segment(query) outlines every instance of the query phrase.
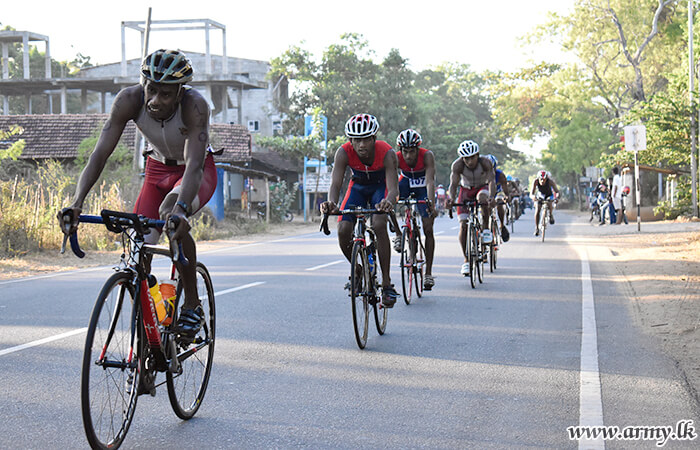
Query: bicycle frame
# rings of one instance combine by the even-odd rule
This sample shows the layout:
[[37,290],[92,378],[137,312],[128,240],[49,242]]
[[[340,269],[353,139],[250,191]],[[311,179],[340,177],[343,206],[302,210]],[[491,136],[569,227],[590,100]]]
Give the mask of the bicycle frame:
[[[128,252],[124,251],[118,270],[129,272],[135,291],[135,298],[139,298],[141,313],[141,318],[149,349],[156,362],[156,370],[176,372],[180,362],[207,344],[207,342],[201,343],[180,355],[176,352],[174,340],[169,340],[172,359],[168,360],[163,338],[153,301],[149,297],[147,280],[149,273],[146,269],[146,255],[157,254],[167,256],[186,265],[187,261],[182,253],[179,244],[169,249],[161,246],[146,244],[143,238],[144,232],[144,227],[164,227],[165,221],[144,218],[144,223],[134,214],[103,210],[101,216],[85,215],[79,215],[79,221],[84,223],[103,224],[111,231],[120,233],[128,239]],[[136,327],[134,325],[131,332],[129,358],[125,363],[111,363],[103,360],[106,350],[111,342],[111,338],[114,330],[111,329],[98,360],[111,367],[120,367],[125,364],[131,368],[133,364],[133,353],[135,342]],[[84,257],[84,252],[80,249],[76,233],[70,237],[72,251],[79,257]],[[173,278],[177,272],[173,263],[171,271]],[[127,244],[123,239],[123,244],[126,250]],[[178,305],[174,305],[174,315]],[[137,317],[131,317],[134,322]],[[136,308],[133,315],[137,314]]]

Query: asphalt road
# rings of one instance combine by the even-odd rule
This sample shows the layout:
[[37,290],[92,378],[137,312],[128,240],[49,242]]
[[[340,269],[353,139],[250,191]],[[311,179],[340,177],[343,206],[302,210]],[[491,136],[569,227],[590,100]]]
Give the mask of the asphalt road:
[[[473,290],[458,271],[462,261],[457,242],[457,221],[441,218],[436,221],[435,288],[407,307],[400,299],[390,312],[387,333],[380,337],[371,326],[366,350],[358,350],[353,336],[350,302],[343,288],[350,266],[342,259],[335,238],[317,233],[222,247],[199,255],[211,273],[217,295],[217,337],[213,371],[204,403],[194,419],[183,423],[172,413],[164,385],[154,398],[142,396],[123,448],[357,448],[577,448],[579,443],[568,439],[567,427],[583,424],[614,426],[675,426],[678,421],[691,420],[700,427],[698,405],[672,360],[662,353],[655,342],[634,329],[627,300],[610,274],[600,272],[594,248],[587,248],[575,218],[560,211],[543,244],[532,236],[532,210],[517,222],[512,240],[499,248],[499,268]],[[0,448],[86,448],[79,403],[80,365],[85,333],[95,296],[112,269],[106,267],[0,282]],[[656,448],[656,440],[608,440],[607,448]],[[698,448],[696,441],[669,441],[665,448]],[[399,287],[398,255],[393,255],[393,280]],[[166,276],[166,260],[158,260],[155,273]]]

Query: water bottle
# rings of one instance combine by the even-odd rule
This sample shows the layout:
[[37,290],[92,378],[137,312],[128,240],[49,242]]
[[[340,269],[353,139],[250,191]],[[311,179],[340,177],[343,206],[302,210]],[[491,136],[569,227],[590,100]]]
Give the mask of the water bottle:
[[161,294],[162,300],[162,304],[164,305],[166,312],[166,317],[162,320],[162,324],[166,326],[170,325],[172,321],[173,315],[174,306],[177,294],[177,289],[175,280],[165,280],[160,283],[159,288]]
[[159,286],[157,279],[153,274],[149,274],[148,279],[149,295],[155,307],[156,312],[159,323],[162,323],[165,318],[166,318],[167,314],[163,301]]

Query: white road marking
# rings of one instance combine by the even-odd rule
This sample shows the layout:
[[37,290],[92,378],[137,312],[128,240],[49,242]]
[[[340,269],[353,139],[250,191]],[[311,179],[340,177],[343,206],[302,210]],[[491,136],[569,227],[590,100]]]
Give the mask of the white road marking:
[[5,349],[0,350],[0,356],[12,353],[28,348],[34,347],[68,337],[78,334],[83,333],[87,331],[87,327],[84,328],[76,329],[68,332],[45,338],[34,341]]
[[[580,406],[579,425],[590,427],[603,427],[603,419],[601,388],[598,359],[597,327],[595,317],[595,308],[588,254],[586,248],[579,248],[582,273],[581,277],[582,283],[582,327],[580,369]],[[603,439],[593,440],[580,439],[579,444],[579,449],[605,449],[605,443]]]
[[217,292],[215,292],[215,296],[218,296],[223,295],[229,293],[238,291],[257,286],[264,284],[265,284],[265,282],[259,281],[236,287]]
[[[68,337],[86,332],[88,327],[85,327],[60,334],[52,336],[16,346],[1,350],[0,351],[0,356],[12,353],[29,348],[41,345]],[[265,284],[265,282],[256,282],[221,291],[215,292],[215,296],[218,296]]]
[[316,266],[304,269],[307,271],[314,271],[323,268],[338,264],[339,264],[345,261],[346,260],[339,260]]

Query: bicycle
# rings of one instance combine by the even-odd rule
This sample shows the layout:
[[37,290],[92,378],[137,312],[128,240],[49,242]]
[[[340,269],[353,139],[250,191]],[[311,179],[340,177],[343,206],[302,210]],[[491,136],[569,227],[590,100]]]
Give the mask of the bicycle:
[[553,202],[557,202],[552,198],[546,198],[539,196],[537,198],[538,206],[540,213],[539,229],[542,243],[545,241],[546,228],[549,223],[550,219],[550,204]]
[[479,283],[483,283],[483,269],[485,254],[484,245],[481,241],[481,228],[478,210],[479,206],[478,202],[474,200],[468,200],[461,203],[454,203],[449,211],[449,217],[453,218],[452,208],[459,206],[468,208],[467,232],[466,243],[466,257],[468,258],[470,283],[472,288],[476,288],[476,280],[478,279]]
[[401,269],[403,293],[405,304],[410,305],[412,298],[413,286],[415,286],[416,295],[420,298],[423,293],[423,285],[426,261],[425,254],[425,248],[422,241],[421,232],[420,214],[416,205],[429,203],[425,200],[417,200],[412,193],[409,198],[397,201],[397,205],[405,205],[405,210],[404,223],[401,227],[400,267]]
[[[376,274],[378,263],[376,244],[376,235],[372,227],[367,225],[367,217],[376,214],[388,214],[376,209],[358,208],[352,209],[346,209],[331,213],[324,213],[320,229],[325,235],[329,235],[328,216],[347,215],[354,215],[356,219],[352,236],[353,243],[351,256],[350,289],[354,333],[357,344],[360,349],[365,349],[368,335],[369,310],[372,309],[377,332],[381,335],[385,334],[388,318],[388,309],[382,306]],[[393,213],[388,213],[396,229],[398,229]]]
[[[500,229],[498,225],[497,208],[492,208],[491,215],[491,222],[492,242],[489,244],[484,244],[489,246],[489,260],[490,272],[494,272],[496,268],[497,264],[497,256],[499,245],[503,242]],[[498,202],[501,204],[506,204],[507,207],[507,202]],[[506,210],[506,214],[508,214],[508,210]]]
[[[174,262],[189,264],[181,251],[180,245],[171,240],[169,248],[144,243],[144,236],[150,228],[162,228],[166,222],[128,213],[102,210],[100,216],[80,215],[79,222],[105,225],[108,230],[121,235],[123,252],[119,263],[100,291],[92,313],[85,342],[81,374],[81,407],[84,427],[88,441],[93,448],[117,448],[123,443],[134,416],[138,396],[147,393],[154,397],[156,387],[166,384],[171,406],[178,417],[184,420],[192,418],[200,407],[206,391],[212,367],[215,338],[215,301],[212,281],[206,266],[198,261],[196,265],[197,289],[205,314],[205,322],[201,330],[191,342],[179,336],[177,325],[178,305],[184,294]],[[177,286],[169,324],[164,319],[160,324],[153,301],[149,295],[150,255],[163,255],[172,258],[171,278]],[[77,232],[69,237],[72,251],[80,258],[86,256],[79,246]],[[156,377],[159,372],[165,373],[166,379],[156,385]],[[65,251],[66,237],[61,251]]]

